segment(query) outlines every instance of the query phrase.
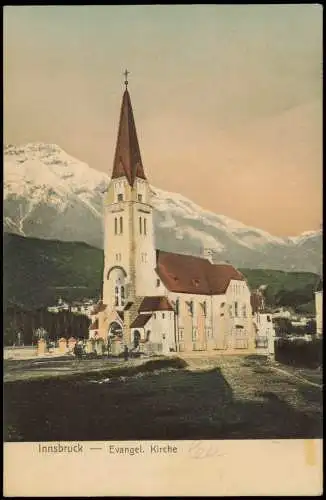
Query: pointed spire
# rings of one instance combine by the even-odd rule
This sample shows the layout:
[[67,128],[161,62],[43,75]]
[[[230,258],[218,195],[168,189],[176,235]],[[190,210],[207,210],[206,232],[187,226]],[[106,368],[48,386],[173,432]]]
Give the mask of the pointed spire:
[[127,88],[128,82],[127,78],[129,73],[126,69],[124,74],[125,78],[125,84],[126,88],[123,95],[120,116],[119,126],[113,169],[111,178],[127,177],[129,183],[132,187],[136,178],[146,179],[143,167],[137,135],[130,96]]

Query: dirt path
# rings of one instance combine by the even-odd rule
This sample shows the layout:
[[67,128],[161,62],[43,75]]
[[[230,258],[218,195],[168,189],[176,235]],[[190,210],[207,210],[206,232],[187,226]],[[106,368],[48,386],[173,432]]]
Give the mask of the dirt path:
[[322,389],[324,385],[313,382],[312,382],[305,378],[299,375],[281,368],[273,366],[271,366],[271,369],[280,373],[282,373],[286,375],[287,376],[292,377],[300,381],[312,386]]

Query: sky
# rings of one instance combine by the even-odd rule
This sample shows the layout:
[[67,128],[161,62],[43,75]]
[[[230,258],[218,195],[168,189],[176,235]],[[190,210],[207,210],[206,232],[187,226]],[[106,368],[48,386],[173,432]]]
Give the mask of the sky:
[[8,6],[4,8],[4,143],[18,145],[30,142],[56,143],[72,156],[88,163],[93,168],[110,173],[112,169],[125,69],[130,70],[129,87],[146,176],[153,186],[184,195],[204,208],[281,236],[295,235],[308,230],[319,230],[322,220],[322,8],[319,4],[277,5],[196,5],[101,6]]

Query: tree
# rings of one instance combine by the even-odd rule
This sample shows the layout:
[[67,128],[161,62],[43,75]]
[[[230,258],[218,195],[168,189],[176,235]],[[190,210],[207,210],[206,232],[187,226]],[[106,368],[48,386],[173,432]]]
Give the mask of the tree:
[[293,327],[291,321],[287,318],[276,318],[273,320],[274,324],[275,333],[277,337],[282,337],[293,332]]
[[34,331],[34,335],[33,336],[37,342],[41,339],[48,341],[48,337],[49,337],[48,333],[43,327],[39,327],[41,328],[38,328]]
[[315,320],[311,320],[307,322],[306,327],[306,333],[313,335],[315,335],[317,330],[316,329],[316,322]]

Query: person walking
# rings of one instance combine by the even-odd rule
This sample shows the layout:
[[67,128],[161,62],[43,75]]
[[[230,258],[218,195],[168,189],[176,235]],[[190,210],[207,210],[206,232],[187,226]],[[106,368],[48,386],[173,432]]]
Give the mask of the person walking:
[[129,351],[127,345],[125,345],[124,350],[124,360],[127,361],[128,361],[129,357]]

